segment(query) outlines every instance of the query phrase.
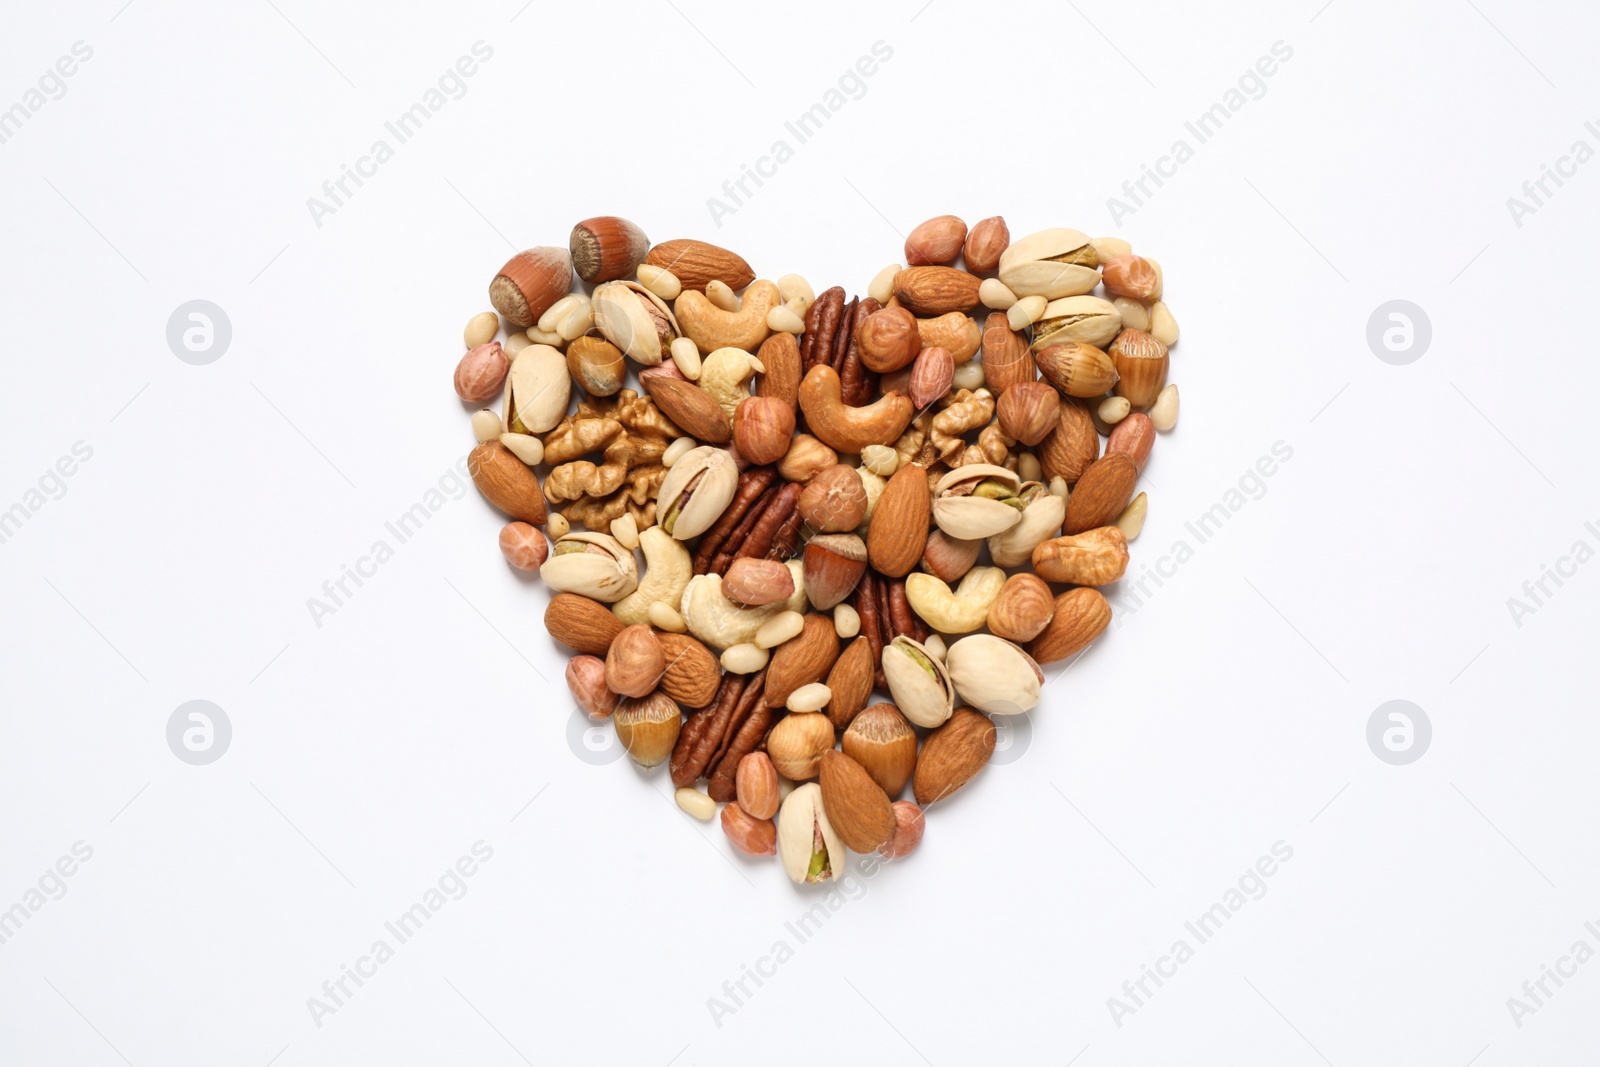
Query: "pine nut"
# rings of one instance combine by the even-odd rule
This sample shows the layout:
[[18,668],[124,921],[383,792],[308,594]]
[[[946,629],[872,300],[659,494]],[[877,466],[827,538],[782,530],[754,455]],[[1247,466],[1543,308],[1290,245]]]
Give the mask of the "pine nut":
[[893,294],[893,284],[896,276],[903,268],[899,263],[893,263],[883,268],[873,277],[868,287],[868,294],[880,304],[887,304]]
[[1150,330],[1150,311],[1144,304],[1130,297],[1116,297],[1111,301],[1121,314],[1121,322],[1123,327],[1146,331]]
[[792,305],[798,302],[804,305],[797,310],[802,316],[815,300],[814,288],[803,276],[792,273],[780,277],[777,282],[779,293],[786,305]]
[[502,427],[500,416],[492,410],[484,409],[473,414],[471,418],[471,426],[476,440],[481,443],[497,439],[501,435]]
[[1179,330],[1175,319],[1164,301],[1156,301],[1149,310],[1149,332],[1159,341],[1170,348],[1178,342]]
[[745,675],[752,674],[765,667],[769,658],[769,652],[764,648],[749,642],[732,646],[724,651],[719,659],[722,667],[730,673]]
[[611,522],[609,527],[611,535],[625,548],[631,551],[639,546],[640,540],[636,521],[631,514],[624,514]]
[[1137,538],[1142,529],[1148,510],[1148,500],[1146,492],[1140,492],[1114,523],[1123,533],[1127,541],[1132,542]]
[[1051,494],[1056,495],[1063,500],[1068,499],[1069,493],[1069,486],[1063,477],[1059,476],[1055,476],[1050,481],[1048,487]]
[[549,537],[553,539],[558,539],[570,532],[570,522],[560,512],[552,512],[547,515],[546,530]]
[[982,386],[985,380],[984,370],[981,360],[973,359],[956,367],[952,379],[952,390],[959,390],[964,389],[975,390]]
[[473,316],[466,325],[463,336],[467,348],[471,349],[493,340],[499,329],[499,319],[495,311],[486,311]]
[[799,713],[819,711],[831,701],[831,691],[827,685],[819,682],[814,682],[799,687],[789,695],[786,706],[789,711]]
[[680,437],[673,441],[664,452],[661,458],[662,465],[669,468],[686,453],[698,446],[698,441],[691,437]]
[[899,467],[899,454],[889,445],[872,444],[864,447],[861,454],[861,463],[872,473],[885,478],[890,477]]
[[688,380],[697,381],[700,377],[702,369],[702,361],[697,345],[691,338],[680,337],[671,342],[670,353],[672,361]]
[[641,264],[637,271],[638,282],[654,295],[665,301],[675,300],[682,293],[681,282],[670,270],[649,264]]
[[530,343],[547,345],[553,347],[560,347],[566,342],[559,333],[554,331],[548,332],[539,329],[535,326],[530,328],[527,332]]
[[519,331],[508,336],[502,347],[508,358],[513,357],[524,348],[528,347],[532,342],[525,332]]
[[1163,432],[1172,430],[1178,421],[1179,409],[1179,395],[1176,383],[1169,383],[1161,391],[1149,411],[1152,424],[1156,430]]
[[585,302],[584,304],[574,307],[561,321],[557,331],[562,340],[569,342],[584,335],[593,326],[593,316],[591,304]]
[[861,621],[859,614],[854,607],[847,603],[842,602],[835,607],[833,612],[836,633],[842,639],[848,640],[857,636],[860,632]]
[[685,787],[676,790],[674,796],[676,803],[684,812],[701,821],[710,821],[716,815],[717,803],[705,793],[695,789]]
[[536,466],[543,462],[543,445],[540,439],[529,435],[513,433],[503,433],[498,436],[501,443],[528,466]]
[[1012,330],[1020,332],[1033,324],[1043,313],[1048,303],[1045,297],[1037,294],[1020,299],[1007,310],[1007,321]]
[[800,634],[804,626],[804,617],[798,611],[784,611],[774,616],[761,625],[755,636],[755,643],[764,650],[776,647]]
[[804,332],[804,321],[794,310],[785,306],[776,306],[769,311],[766,319],[768,327],[775,332],[783,332],[798,335]]
[[924,642],[924,646],[930,655],[943,663],[947,650],[943,638],[937,634],[933,634]]
[[740,308],[740,299],[727,284],[718,279],[714,279],[706,285],[705,294],[709,301],[715,306],[726,312],[737,312]]
[[1021,452],[1017,458],[1017,473],[1023,482],[1040,482],[1043,478],[1041,463],[1033,452]]
[[1114,425],[1119,422],[1131,412],[1131,402],[1125,397],[1109,397],[1099,405],[1097,411],[1100,420],[1109,425]]
[[996,278],[990,278],[983,281],[979,288],[979,300],[987,307],[993,310],[1007,310],[1017,302],[1018,298],[1007,286]]
[[647,618],[651,625],[666,632],[677,633],[683,633],[687,631],[687,624],[679,611],[664,601],[658,601],[650,605],[647,611]]
[[1123,255],[1132,254],[1132,245],[1125,239],[1113,237],[1091,238],[1090,244],[1095,250],[1101,262]]
[[535,325],[537,329],[545,333],[555,333],[559,325],[572,309],[587,301],[583,294],[573,293],[560,298],[554,303],[540,316]]

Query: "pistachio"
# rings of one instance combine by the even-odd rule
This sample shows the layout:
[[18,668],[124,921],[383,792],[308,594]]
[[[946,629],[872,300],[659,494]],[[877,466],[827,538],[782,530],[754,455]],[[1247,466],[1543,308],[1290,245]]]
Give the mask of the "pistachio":
[[636,282],[611,281],[595,288],[591,301],[594,325],[604,337],[637,362],[646,366],[658,365],[669,356],[672,342],[682,335],[673,312],[660,297]]
[[735,460],[726,450],[707,445],[691,449],[674,463],[661,483],[657,498],[657,513],[661,527],[679,540],[688,540],[706,531],[725,511],[737,490],[739,474]]
[[964,540],[978,540],[1004,532],[1019,523],[1027,502],[1019,496],[1020,480],[1016,474],[1003,467],[987,464],[967,464],[948,472],[936,484],[932,512],[935,524],[949,536]]
[[1099,257],[1089,238],[1079,231],[1065,228],[1043,230],[1013,242],[1000,257],[998,269],[999,280],[1018,297],[1037,295],[1052,299],[1091,292],[1100,281]]
[[632,553],[607,534],[588,532],[570,532],[557,541],[550,557],[540,569],[540,577],[553,592],[576,593],[604,603],[615,603],[632,593],[638,586],[636,561]]
[[881,663],[890,692],[902,713],[916,725],[932,728],[940,725],[951,716],[954,705],[954,688],[945,668],[926,646],[906,636],[899,636],[883,649]]
[[1059,532],[1065,517],[1066,501],[1040,482],[1024,482],[1017,497],[1025,502],[1020,520],[1012,527],[987,539],[992,562],[999,567],[1010,568],[1028,564],[1035,547]]
[[1112,303],[1094,296],[1077,295],[1051,301],[1034,325],[1034,338],[1032,349],[1036,353],[1052,345],[1075,341],[1103,348],[1116,336],[1122,325],[1120,313]]
[[1020,714],[1037,707],[1044,678],[1038,664],[1019,646],[989,634],[975,634],[956,641],[949,646],[945,660],[950,680],[963,700],[982,711],[1000,715]]
[[845,849],[823,809],[820,785],[809,782],[794,789],[783,802],[777,817],[777,849],[786,872],[795,883],[817,883],[842,876],[846,860]]
[[511,363],[503,429],[513,433],[532,435],[543,434],[554,428],[566,414],[571,391],[571,379],[566,358],[560,351],[548,345],[534,344],[522,349]]

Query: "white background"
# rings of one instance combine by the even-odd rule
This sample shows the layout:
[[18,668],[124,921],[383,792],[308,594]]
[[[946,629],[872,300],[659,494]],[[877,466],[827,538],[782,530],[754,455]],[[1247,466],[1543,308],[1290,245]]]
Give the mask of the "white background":
[[[0,1063],[29,1064],[673,1063],[1440,1064],[1574,1064],[1593,1060],[1600,963],[1589,963],[1518,1027],[1505,1003],[1599,921],[1592,652],[1600,566],[1583,567],[1518,626],[1506,605],[1600,520],[1591,456],[1596,165],[1583,168],[1518,227],[1505,200],[1592,132],[1596,17],[1579,4],[1491,0],[1006,4],[623,5],[202,3],[111,1],[11,8],[0,42],[0,109],[14,104],[80,39],[94,55],[0,150],[4,223],[0,510],[19,502],[78,440],[94,453],[0,550],[5,729],[0,752],[0,910],[17,902],[78,840],[94,854],[0,951]],[[1121,235],[1160,260],[1183,336],[1171,363],[1185,409],[1143,480],[1152,504],[1132,570],[1153,564],[1279,440],[1294,449],[1262,491],[1048,690],[1025,742],[932,817],[921,852],[862,881],[804,944],[787,927],[819,899],[674,808],[665,776],[580,759],[540,587],[511,575],[494,546],[502,518],[448,476],[470,445],[465,411],[449,389],[462,326],[513,249],[564,242],[574,220],[617,212],[659,239],[699,235],[741,251],[766,278],[792,271],[860,293],[917,221],[942,212]],[[494,854],[414,939],[319,1027],[307,1003],[481,839]],[[480,39],[494,57],[338,211],[315,224],[306,205]],[[719,229],[706,206],[880,40],[893,57]],[[1119,1027],[1107,1005],[1280,840],[1294,858]],[[319,628],[306,604],[441,480],[456,495]],[[232,720],[232,748],[209,767],[180,763],[164,739],[168,716],[190,699],[214,700]],[[1417,763],[1391,767],[1367,748],[1367,718],[1392,698],[1424,708],[1434,740]],[[234,339],[215,364],[181,363],[165,342],[168,316],[192,298],[224,308]],[[1372,310],[1399,297],[1425,309],[1433,343],[1407,367],[1380,362],[1365,339]],[[1294,54],[1207,144],[1185,131],[1279,40]],[[1106,202],[1181,137],[1195,155],[1118,226]],[[720,1018],[708,1003],[758,964],[772,977]]]

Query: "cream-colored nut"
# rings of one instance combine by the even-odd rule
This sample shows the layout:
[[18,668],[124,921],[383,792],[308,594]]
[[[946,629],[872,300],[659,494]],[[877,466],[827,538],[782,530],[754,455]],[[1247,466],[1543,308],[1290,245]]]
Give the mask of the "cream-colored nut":
[[570,531],[570,523],[561,512],[552,512],[547,515],[546,530],[547,534],[553,539],[558,539],[567,535]]
[[681,810],[697,819],[708,822],[716,815],[717,803],[705,793],[696,789],[685,787],[676,790],[674,796],[675,801]]
[[780,305],[771,309],[768,313],[767,318],[768,328],[776,332],[784,332],[797,335],[802,334],[805,328],[803,318],[789,307]]
[[848,640],[854,638],[860,633],[861,621],[859,614],[855,608],[846,602],[841,602],[833,608],[833,613],[836,633],[842,639]]
[[938,634],[931,634],[923,644],[927,652],[942,663],[946,657],[947,647],[943,637]]
[[804,616],[798,611],[785,611],[776,615],[761,625],[755,636],[755,643],[763,649],[772,649],[795,637],[801,633],[804,627]]
[[1157,301],[1150,307],[1148,332],[1159,341],[1170,348],[1177,343],[1179,336],[1178,326],[1167,305],[1162,301]]
[[592,306],[586,302],[574,308],[561,320],[556,331],[562,339],[568,342],[584,335],[593,325],[593,315]]
[[1090,244],[1095,250],[1099,259],[1103,261],[1132,253],[1132,244],[1123,238],[1111,237],[1097,237],[1091,239]]
[[664,601],[658,601],[649,605],[647,613],[647,621],[656,628],[669,633],[685,633],[687,629],[687,623],[676,609]]
[[645,560],[645,570],[636,590],[613,605],[613,613],[627,626],[650,620],[650,606],[660,603],[676,608],[693,573],[692,558],[684,544],[659,526],[653,526],[635,535]]
[[537,321],[537,329],[547,334],[557,332],[559,325],[573,309],[589,303],[589,297],[582,293],[571,293],[560,298],[543,313]]
[[1143,257],[1148,265],[1155,271],[1156,279],[1154,287],[1150,297],[1151,301],[1160,301],[1164,294],[1164,276],[1160,263],[1151,257]]
[[733,456],[725,450],[706,445],[692,449],[676,461],[660,484],[657,494],[657,520],[664,529],[680,540],[687,540],[705,532],[726,510],[737,488],[739,473]]
[[738,405],[751,394],[748,384],[753,375],[765,369],[759,359],[741,348],[728,346],[714,349],[704,357],[698,380],[699,386],[715,398],[723,409],[731,424]]
[[691,450],[699,446],[698,441],[691,437],[679,437],[669,444],[662,456],[660,461],[663,467],[669,468]]
[[504,422],[505,431],[536,435],[545,433],[554,428],[567,413],[572,382],[565,355],[555,347],[543,344],[534,344],[519,352],[510,365]]
[[1034,295],[1018,299],[1006,312],[1008,325],[1012,330],[1020,332],[1030,326],[1039,319],[1049,304],[1044,296]]
[[813,781],[793,789],[783,801],[777,819],[777,849],[785,871],[792,881],[798,883],[817,883],[844,876],[847,856],[845,847],[832,827],[823,808],[820,786]]
[[465,345],[469,350],[494,340],[499,328],[499,321],[497,313],[491,310],[474,315],[467,323],[463,334]]
[[1121,323],[1124,328],[1129,328],[1148,332],[1150,323],[1150,313],[1146,306],[1134,298],[1123,296],[1113,298],[1112,303],[1117,309],[1121,317]]
[[886,305],[893,295],[893,288],[895,277],[905,268],[896,262],[884,267],[873,277],[868,287],[868,295],[882,305]]
[[591,300],[593,323],[602,335],[625,354],[643,366],[658,366],[669,350],[671,342],[686,332],[664,300],[640,284],[626,281],[609,281],[596,287]]
[[604,603],[616,603],[632,593],[638,586],[637,566],[633,554],[609,535],[590,532],[569,533],[557,540],[549,558],[540,569],[540,575],[546,586],[554,592],[578,593]]
[[860,458],[862,466],[881,477],[887,478],[897,470],[899,465],[899,455],[892,446],[875,444],[863,447]]
[[953,592],[945,582],[930,574],[915,571],[907,576],[905,590],[910,607],[938,633],[960,634],[969,633],[982,627],[1007,578],[1002,568],[978,566],[968,571]]
[[1128,542],[1134,541],[1142,530],[1148,510],[1148,500],[1146,492],[1140,492],[1117,519],[1115,524]]
[[815,295],[813,288],[807,279],[800,275],[792,273],[780,277],[777,282],[779,292],[786,305],[792,305],[798,302],[802,305],[798,312],[802,315],[814,303]]
[[1002,282],[995,277],[983,280],[979,288],[979,300],[985,306],[993,310],[1005,311],[1017,303],[1018,297]]
[[670,347],[670,354],[673,362],[686,379],[697,382],[702,372],[702,361],[698,348],[691,338],[681,337],[674,340]]
[[713,648],[726,649],[737,644],[754,642],[756,633],[765,622],[783,611],[803,612],[807,606],[804,585],[803,565],[799,559],[786,562],[793,575],[796,591],[790,599],[754,608],[746,608],[734,603],[721,590],[721,577],[713,573],[693,576],[683,591],[679,606],[691,634]]
[[1007,715],[1027,712],[1038,705],[1044,676],[1037,663],[1019,646],[989,634],[976,634],[956,641],[949,648],[945,662],[951,682],[964,702],[990,714]]
[[740,305],[739,298],[726,283],[718,279],[713,279],[705,286],[705,295],[714,306],[726,312],[738,312]]
[[544,448],[542,441],[538,438],[527,434],[503,433],[499,436],[500,442],[519,459],[529,466],[537,466],[543,462]]
[[527,334],[530,344],[545,345],[558,348],[566,343],[559,333],[555,331],[541,331],[536,326],[528,328]]
[[814,712],[819,711],[831,701],[832,695],[828,686],[820,682],[814,682],[799,687],[790,694],[785,705],[789,711],[799,713]]
[[1176,383],[1169,383],[1161,391],[1148,413],[1155,429],[1162,432],[1170,431],[1176,426],[1179,414],[1179,395]]
[[1049,303],[1035,323],[1032,351],[1037,353],[1050,346],[1071,341],[1079,342],[1103,348],[1115,337],[1122,327],[1120,314],[1111,302],[1094,296],[1080,295],[1056,300]]
[[771,655],[767,649],[753,643],[747,642],[735,645],[723,651],[719,661],[724,670],[734,674],[746,675],[755,673],[765,667]]
[[1042,468],[1038,457],[1032,452],[1024,451],[1017,455],[1017,471],[1018,475],[1024,483],[1033,482],[1041,482],[1043,478]]
[[964,464],[942,476],[934,487],[932,514],[935,524],[949,536],[962,540],[980,540],[1000,533],[1019,523],[1026,502],[1021,498],[1021,482],[1016,472],[991,464]]
[[1088,237],[1079,231],[1066,228],[1055,228],[1029,235],[1013,242],[1001,255],[998,266],[998,277],[1019,297],[1038,295],[1051,299],[1091,292],[1100,281],[1099,258]]
[[1131,403],[1126,397],[1116,396],[1108,398],[1100,403],[1096,411],[1101,421],[1109,425],[1114,425],[1131,413]]
[[954,689],[942,663],[928,652],[927,647],[906,636],[898,636],[882,650],[881,664],[893,701],[902,713],[914,724],[930,728],[938,727],[952,716],[954,705]]
[[1037,482],[1023,485],[1021,494],[1026,503],[1020,520],[1008,530],[989,538],[987,543],[993,563],[999,567],[1017,567],[1028,563],[1036,546],[1059,532],[1065,517],[1066,506],[1065,497],[1056,495]]
[[1070,489],[1064,477],[1058,475],[1051,478],[1048,484],[1050,494],[1059,497],[1062,501],[1066,501],[1070,493]]
[[502,433],[502,423],[499,415],[490,409],[482,409],[472,415],[471,420],[471,426],[475,439],[480,443],[498,439]]
[[957,365],[953,373],[951,387],[953,391],[968,390],[976,390],[982,387],[985,381],[985,372],[981,359],[972,359]]
[[519,352],[533,343],[525,332],[519,331],[508,336],[502,345],[503,352],[509,357],[513,357]]
[[637,270],[638,281],[663,301],[674,301],[682,292],[680,280],[668,269],[649,264],[641,264]]
[[611,521],[609,528],[612,535],[624,548],[631,550],[638,548],[640,544],[640,535],[635,518],[632,514],[626,513]]
[[864,538],[877,503],[887,485],[887,479],[876,474],[864,466],[857,467],[857,472],[861,475],[863,486],[866,492],[867,504],[866,514],[861,526],[857,528],[857,532]]

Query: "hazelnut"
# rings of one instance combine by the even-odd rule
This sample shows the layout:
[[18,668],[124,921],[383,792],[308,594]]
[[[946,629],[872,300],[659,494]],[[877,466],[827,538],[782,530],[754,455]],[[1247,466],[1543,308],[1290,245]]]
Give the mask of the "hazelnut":
[[499,342],[492,341],[473,348],[463,355],[455,371],[454,386],[459,398],[469,403],[482,403],[493,399],[499,395],[511,365]]
[[740,454],[752,464],[761,465],[771,464],[784,457],[791,446],[795,428],[795,412],[783,399],[773,396],[750,396],[740,401],[734,412],[732,428],[733,438]]
[[864,320],[858,330],[859,353],[863,364],[870,370],[880,373],[889,373],[907,366],[917,357],[923,346],[916,319],[909,311],[901,307],[888,307],[873,313]]
[[798,508],[801,517],[812,529],[825,533],[845,532],[856,529],[865,519],[867,507],[867,494],[859,472],[853,468],[840,463],[817,472],[806,485],[799,499]]
[[621,389],[626,377],[626,366],[622,352],[615,345],[601,337],[583,336],[573,340],[567,348],[566,359],[570,375],[589,396],[604,397],[613,395]]
[[651,768],[667,760],[676,744],[682,721],[679,706],[662,692],[656,691],[641,699],[626,698],[618,701],[613,718],[618,738],[632,760],[642,768]]
[[983,543],[981,539],[964,540],[953,537],[941,529],[935,529],[928,537],[920,563],[921,569],[949,584],[953,584],[966,574],[976,563]]
[[1166,384],[1169,362],[1167,347],[1149,333],[1136,329],[1123,329],[1113,341],[1108,350],[1119,376],[1115,390],[1118,396],[1125,398],[1133,408],[1146,409],[1152,405]]
[[767,754],[778,773],[793,781],[817,778],[823,753],[834,748],[834,729],[830,720],[820,711],[788,714],[773,727],[767,738]]
[[499,536],[499,547],[507,562],[514,568],[524,571],[537,571],[548,557],[548,543],[542,533],[528,522],[511,522],[503,527]]
[[518,253],[505,264],[490,283],[489,292],[491,304],[502,317],[520,327],[532,326],[558,299],[567,296],[571,287],[572,268],[568,250],[554,247],[538,247]]
[[891,798],[902,791],[915,769],[917,752],[917,736],[908,721],[893,704],[879,703],[867,707],[854,718],[842,738],[841,746],[844,753],[857,761],[867,772],[878,786]]
[[1053,594],[1044,580],[1036,574],[1018,573],[1007,578],[987,616],[987,626],[994,635],[1018,643],[1029,642],[1048,626],[1054,614]]
[[666,665],[664,649],[647,623],[626,626],[612,642],[605,659],[607,685],[614,692],[623,696],[639,698],[650,694],[665,673]]
[[1000,396],[996,409],[1002,432],[1029,447],[1036,445],[1055,429],[1059,418],[1060,397],[1056,390],[1047,383],[1036,381],[1024,381],[1011,386]]
[[867,567],[867,552],[865,544],[854,532],[814,536],[807,545],[803,557],[803,571],[806,596],[813,608],[819,611],[831,610],[853,593]]
[[808,482],[817,472],[838,462],[838,455],[834,450],[812,435],[800,434],[793,438],[788,449],[778,463],[778,470],[785,480],[802,484]]
[[993,271],[997,268],[1002,254],[1010,242],[1009,230],[1003,217],[996,216],[981,220],[971,228],[965,242],[963,253],[966,269],[973,274],[981,274]]

